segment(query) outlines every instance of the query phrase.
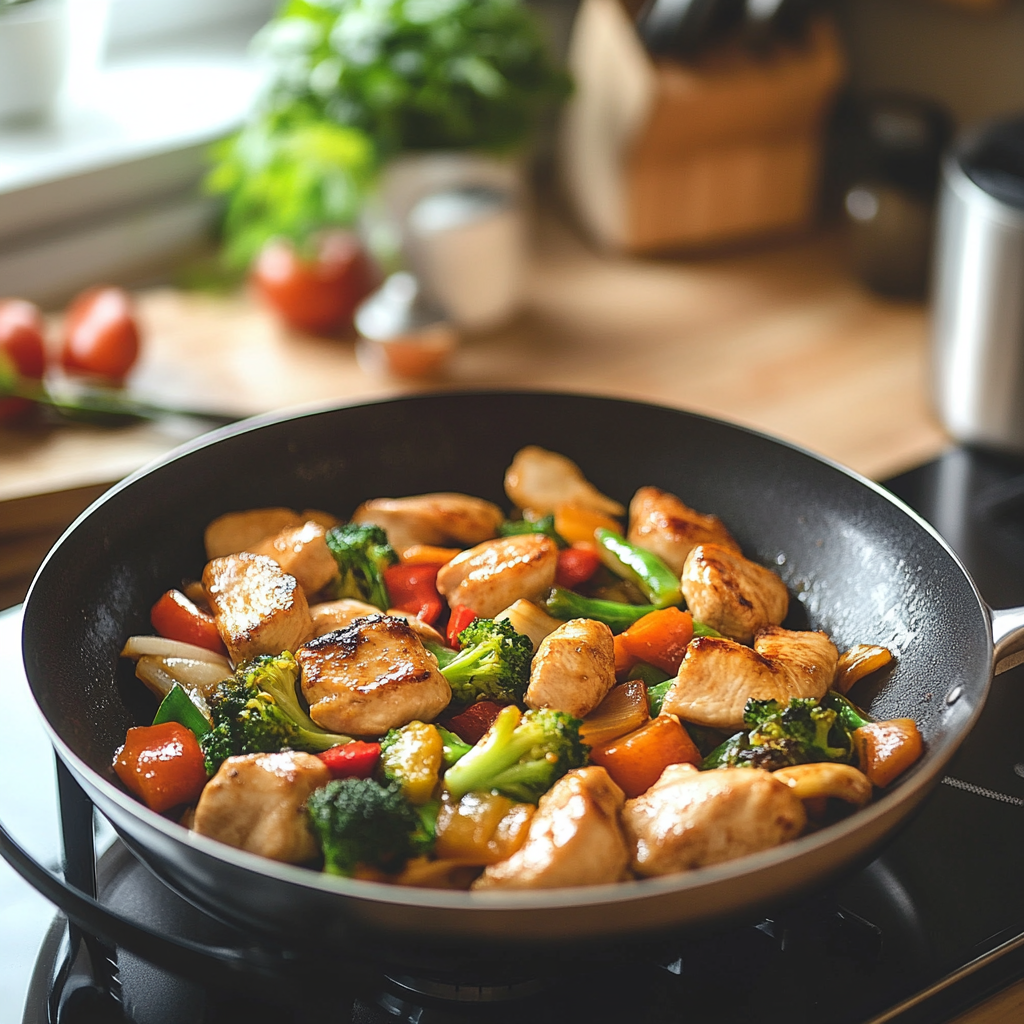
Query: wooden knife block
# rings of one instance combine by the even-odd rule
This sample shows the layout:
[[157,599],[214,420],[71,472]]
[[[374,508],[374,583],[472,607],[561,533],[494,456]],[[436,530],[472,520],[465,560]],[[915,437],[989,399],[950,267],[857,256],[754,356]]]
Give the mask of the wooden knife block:
[[780,46],[768,55],[755,55],[737,44],[728,44],[686,65],[666,60],[651,61],[619,0],[584,0],[574,26],[569,58],[577,89],[566,110],[559,141],[560,172],[566,195],[584,229],[603,248],[635,252],[711,247],[750,237],[802,228],[811,221],[815,209],[825,116],[844,73],[844,62],[833,23],[824,18],[813,25],[803,46]]

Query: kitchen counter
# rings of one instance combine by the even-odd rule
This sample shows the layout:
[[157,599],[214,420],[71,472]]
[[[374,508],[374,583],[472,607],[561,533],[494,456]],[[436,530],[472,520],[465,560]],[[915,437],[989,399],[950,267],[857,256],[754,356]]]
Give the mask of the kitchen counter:
[[[650,400],[728,418],[807,446],[878,479],[930,458],[949,443],[929,409],[926,388],[927,352],[925,314],[921,305],[882,301],[859,288],[845,270],[841,239],[830,234],[795,240],[754,251],[695,260],[620,259],[597,256],[562,224],[547,222],[539,231],[522,314],[514,324],[466,339],[446,377],[424,384],[373,379],[357,368],[351,340],[319,340],[283,331],[245,295],[217,297],[158,288],[139,295],[147,348],[132,381],[133,392],[155,401],[243,416],[273,409],[334,401],[358,401],[435,388],[537,386]],[[110,430],[75,425],[0,427],[0,607],[18,600],[28,578],[57,532],[107,485],[197,432],[196,422],[178,421]],[[1024,983],[1019,983],[957,1020],[959,1024],[1004,1024],[1024,1013]]]
[[[654,401],[730,419],[794,441],[879,479],[931,457],[948,442],[926,403],[926,317],[920,304],[887,302],[872,296],[851,279],[844,262],[841,237],[827,234],[780,243],[737,254],[687,260],[608,258],[591,251],[562,221],[540,220],[523,309],[516,321],[499,330],[466,338],[446,376],[429,382],[395,382],[369,376],[357,367],[352,340],[310,338],[281,329],[247,294],[219,296],[156,288],[138,296],[145,337],[144,355],[130,379],[133,393],[161,404],[218,411],[238,416],[309,404],[358,401],[437,388],[524,386],[590,392]],[[0,427],[0,607],[20,599],[31,572],[62,528],[106,486],[202,429],[193,420],[115,429],[75,426]]]

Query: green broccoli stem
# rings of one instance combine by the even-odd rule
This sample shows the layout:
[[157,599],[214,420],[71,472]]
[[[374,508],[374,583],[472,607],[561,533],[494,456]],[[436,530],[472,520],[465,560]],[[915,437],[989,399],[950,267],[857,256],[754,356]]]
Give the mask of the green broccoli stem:
[[835,711],[838,721],[850,734],[857,729],[872,723],[873,719],[867,717],[850,701],[844,695],[830,689],[821,702],[822,705]]
[[513,704],[502,709],[495,719],[487,734],[451,768],[444,775],[445,786],[454,799],[459,799],[468,792],[491,789],[494,777],[510,768],[545,737],[541,727],[521,726],[522,714]]
[[442,758],[446,769],[451,767],[456,763],[472,749],[472,745],[464,742],[459,736],[440,725],[434,725],[442,739]]
[[663,608],[680,604],[683,599],[679,577],[656,555],[631,543],[619,534],[604,528],[595,531],[598,552],[604,565],[617,575],[634,583],[648,599],[655,608]]

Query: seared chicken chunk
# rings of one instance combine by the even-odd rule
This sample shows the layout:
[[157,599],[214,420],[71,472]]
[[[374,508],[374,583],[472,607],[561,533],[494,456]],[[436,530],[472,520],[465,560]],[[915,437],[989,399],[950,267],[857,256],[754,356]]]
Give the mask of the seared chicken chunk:
[[304,521],[293,509],[273,507],[227,513],[211,521],[205,531],[204,540],[208,560],[251,549],[254,545],[286,529],[301,527]]
[[283,571],[295,577],[307,595],[314,595],[339,574],[337,564],[326,543],[326,529],[316,522],[308,521],[301,526],[288,528],[263,540],[249,549],[255,554],[263,554],[277,562]]
[[358,619],[346,628],[317,637],[295,652],[302,669],[301,688],[310,706],[310,715],[317,724],[330,731],[366,736],[377,736],[415,719],[429,723],[452,699],[449,684],[409,624],[402,619],[379,615]]
[[439,545],[456,544],[463,547],[473,545],[496,536],[505,515],[499,507],[482,499],[458,493],[440,492],[401,498],[379,498],[364,503],[357,508],[352,517],[353,522],[376,524],[384,529],[393,548],[400,551],[413,545]]
[[267,556],[241,552],[210,561],[205,568],[202,582],[212,608],[218,630],[233,662],[249,659],[259,654],[293,650],[314,634],[305,594],[293,576],[283,572],[278,564]]
[[628,538],[631,542],[657,555],[677,574],[681,573],[688,554],[697,544],[712,543],[739,552],[740,548],[718,516],[701,514],[688,506],[676,496],[652,486],[638,488],[630,504]]
[[542,640],[532,663],[529,685],[525,695],[525,702],[529,708],[550,708],[565,712],[580,719],[597,707],[615,684],[615,662],[613,636],[609,626],[595,620],[579,618],[566,622]]
[[836,672],[838,652],[825,633],[789,631],[778,627],[769,627],[758,633],[752,649],[727,638],[697,637],[689,643],[675,682],[665,696],[663,711],[693,723],[732,732],[742,728],[744,706],[749,698],[787,703],[790,698],[822,698],[829,688]]
[[518,599],[536,600],[547,593],[554,584],[558,555],[557,546],[551,538],[541,534],[527,534],[487,541],[463,552],[441,568],[437,575],[437,588],[448,600],[450,606],[465,605],[483,617],[492,618]]
[[473,889],[536,889],[599,884],[617,881],[625,877],[629,854],[619,822],[619,812],[623,805],[624,794],[602,767],[592,766],[568,772],[540,799],[536,813],[532,817],[525,843],[508,859],[488,866],[473,885]]
[[578,466],[567,457],[536,446],[527,446],[517,452],[505,475],[505,492],[518,508],[531,510],[535,514],[548,515],[560,504],[571,504],[613,516],[621,515],[625,510],[620,503],[604,495],[587,480]]
[[[345,628],[357,619],[381,614],[380,609],[373,605],[354,599],[347,598],[318,604],[311,607],[310,612],[313,622],[315,637],[335,630]],[[427,640],[444,645],[447,641],[436,629],[416,616],[399,609],[388,609],[386,615],[406,621],[422,640]]]
[[784,583],[774,572],[748,559],[734,550],[714,544],[702,544],[692,549],[682,567],[681,586],[688,607],[695,619],[740,642],[749,643],[758,631],[769,625],[779,625],[786,616],[788,609],[788,592]]
[[327,602],[319,603],[310,607],[310,611],[315,637],[347,627],[357,619],[381,614],[380,608],[357,599],[345,598]]
[[669,765],[648,792],[626,802],[621,815],[624,831],[632,853],[632,869],[643,876],[665,875],[723,862],[773,847],[797,837],[806,825],[806,815],[802,802],[789,787],[762,769],[730,768],[701,772],[686,764]]
[[204,788],[196,808],[193,825],[194,831],[240,849],[282,862],[300,864],[317,857],[318,846],[310,830],[304,804],[312,792],[332,780],[330,772],[318,757],[304,752],[285,751],[278,753],[259,753],[227,758]]

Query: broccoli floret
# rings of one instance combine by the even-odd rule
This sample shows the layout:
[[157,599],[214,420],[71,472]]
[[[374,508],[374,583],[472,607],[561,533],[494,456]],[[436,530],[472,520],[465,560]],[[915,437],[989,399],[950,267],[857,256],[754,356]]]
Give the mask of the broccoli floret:
[[442,756],[444,765],[446,769],[453,765],[472,749],[472,745],[464,742],[459,736],[438,724],[437,728],[442,740]]
[[429,829],[429,813],[424,818],[404,797],[396,784],[383,785],[372,779],[347,778],[333,781],[313,793],[305,805],[323,854],[324,872],[351,877],[359,865],[394,873],[401,869],[408,858],[427,852],[433,841]]
[[586,765],[589,749],[579,736],[580,721],[565,713],[549,709],[531,710],[523,713],[511,705],[502,709],[488,731],[475,746],[444,774],[444,785],[456,800],[470,791],[495,791],[516,800],[535,803],[565,772]]
[[277,655],[261,655],[238,666],[233,676],[221,682],[208,699],[213,727],[201,740],[208,773],[213,775],[225,758],[233,755],[293,749],[316,752],[350,741],[350,737],[325,731],[314,723],[299,701],[296,688],[300,668],[290,651]]
[[533,655],[533,644],[529,637],[517,632],[508,621],[476,618],[459,634],[460,654],[439,669],[451,685],[453,701],[469,703],[482,699],[513,702],[522,700],[529,682],[530,668]]
[[337,563],[340,575],[333,588],[335,598],[355,598],[372,604],[384,611],[388,609],[390,602],[384,578],[384,570],[398,563],[398,558],[383,529],[375,525],[350,522],[330,529],[326,535],[326,542]]
[[852,745],[848,731],[838,719],[836,711],[811,698],[793,698],[785,705],[773,700],[747,700],[744,711],[744,722],[748,729],[727,739],[708,755],[701,764],[702,769],[735,766],[749,766],[772,770],[793,765],[825,761],[849,762],[852,755]]

